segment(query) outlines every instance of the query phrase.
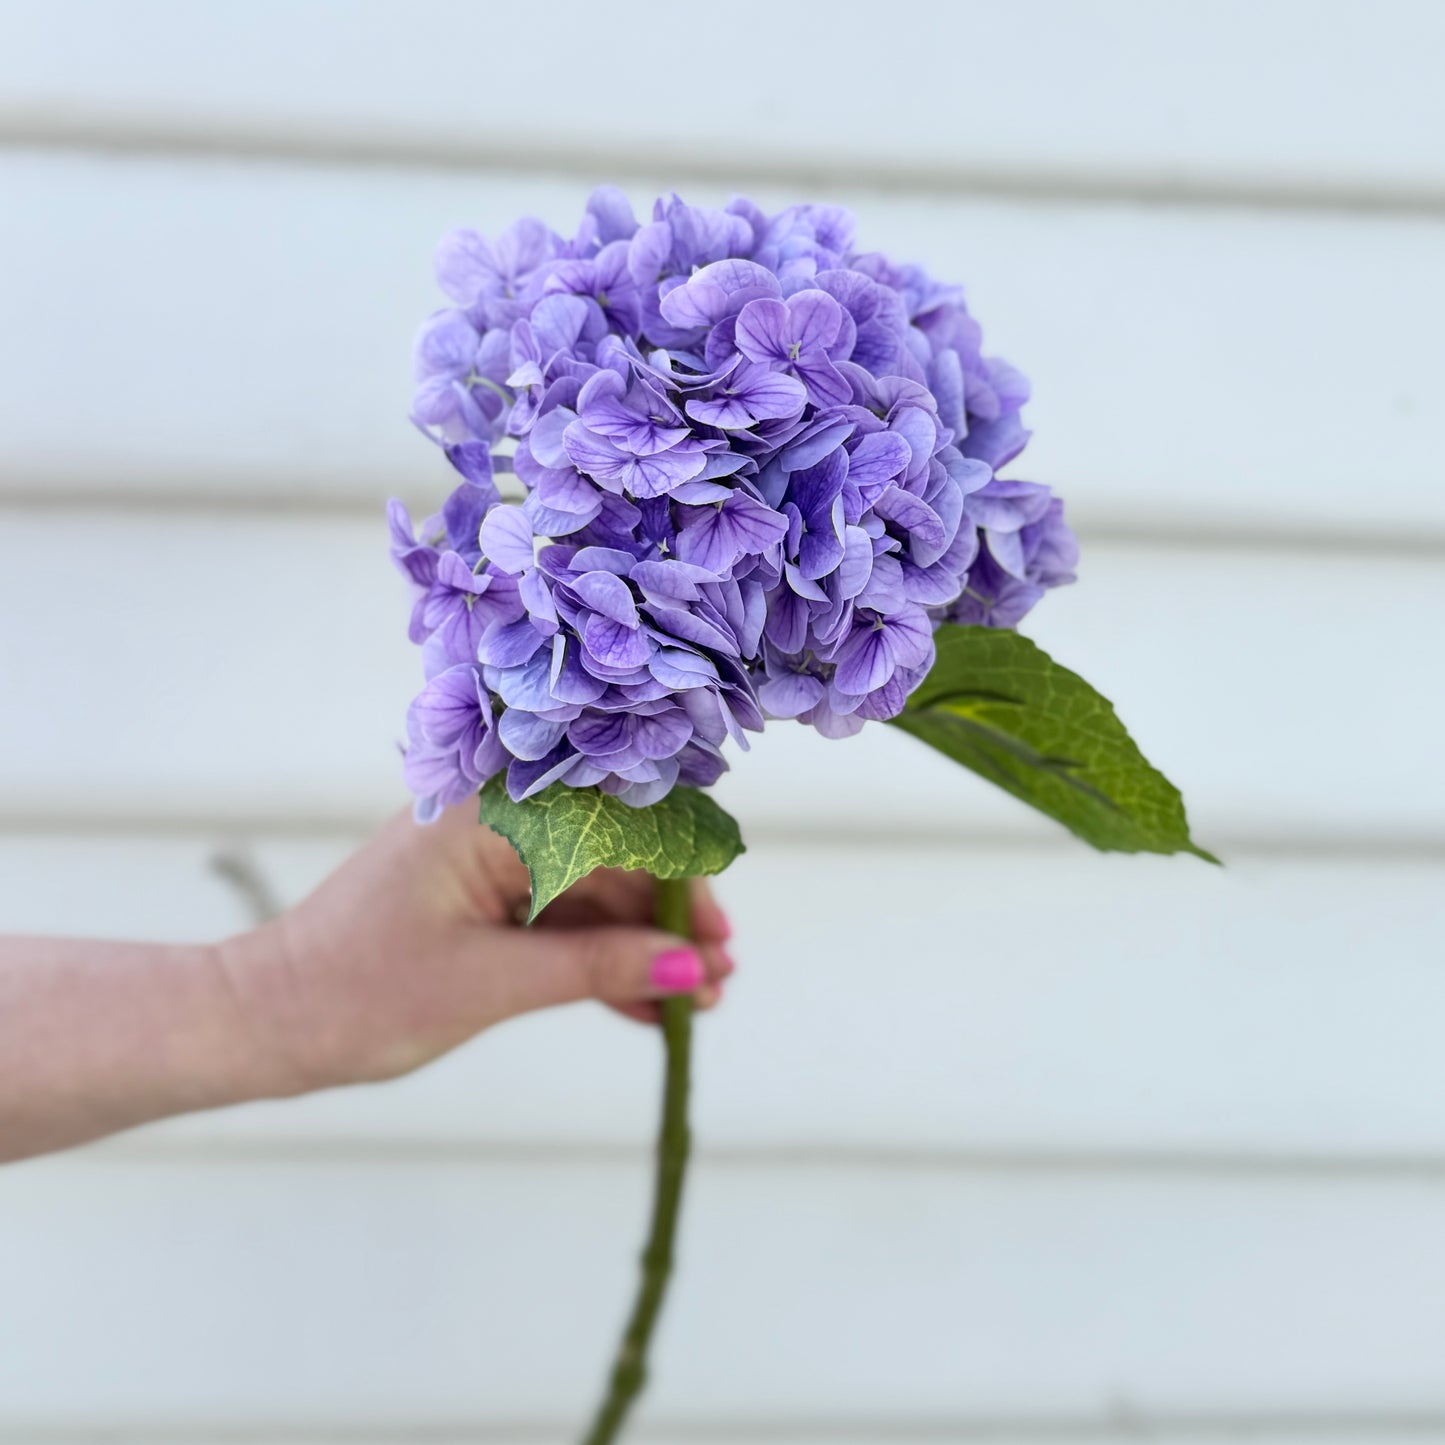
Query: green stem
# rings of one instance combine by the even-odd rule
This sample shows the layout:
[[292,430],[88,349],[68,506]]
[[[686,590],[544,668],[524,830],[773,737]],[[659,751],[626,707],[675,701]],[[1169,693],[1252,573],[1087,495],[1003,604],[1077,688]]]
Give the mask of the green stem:
[[[656,1151],[656,1171],[652,1216],[647,1241],[641,1259],[641,1282],[614,1364],[607,1392],[583,1445],[607,1445],[615,1439],[631,1406],[646,1384],[648,1348],[673,1266],[674,1243],[690,1143],[687,1109],[693,1001],[689,994],[662,1001],[666,1066],[662,1116]],[[654,915],[658,927],[683,937],[691,937],[690,881],[657,879]]]

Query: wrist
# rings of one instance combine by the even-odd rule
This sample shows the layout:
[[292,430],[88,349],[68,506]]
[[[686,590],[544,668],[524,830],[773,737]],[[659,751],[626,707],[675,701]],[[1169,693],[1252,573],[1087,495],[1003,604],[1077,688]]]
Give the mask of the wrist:
[[212,967],[220,987],[230,998],[247,1064],[247,1088],[251,1098],[286,1098],[344,1083],[343,1073],[329,1057],[324,1024],[314,1018],[284,916],[214,946]]

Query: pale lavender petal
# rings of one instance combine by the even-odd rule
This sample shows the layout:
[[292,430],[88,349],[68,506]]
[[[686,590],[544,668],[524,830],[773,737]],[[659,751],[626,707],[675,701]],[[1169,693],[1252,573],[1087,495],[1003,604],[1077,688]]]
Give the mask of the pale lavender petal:
[[484,555],[500,569],[511,574],[520,574],[534,565],[534,536],[531,525],[520,505],[502,505],[494,507],[487,513],[480,526],[480,543]]
[[626,582],[611,571],[593,570],[573,579],[569,585],[581,600],[596,612],[629,628],[638,627],[639,620],[633,596]]
[[736,346],[751,362],[790,362],[790,315],[787,304],[780,300],[758,299],[749,302],[738,315],[735,333]]
[[515,757],[528,761],[536,761],[545,757],[556,747],[566,729],[564,723],[547,721],[525,711],[510,708],[502,713],[497,726],[498,736]]
[[528,618],[511,624],[492,624],[482,635],[477,648],[478,658],[482,663],[503,668],[518,667],[528,662],[546,642],[546,636]]
[[817,677],[807,674],[789,672],[764,682],[758,689],[759,701],[769,716],[777,718],[795,718],[815,705],[824,695],[826,690],[823,683]]
[[835,299],[822,290],[809,289],[795,293],[787,301],[789,338],[791,357],[795,359],[826,350],[837,338],[842,322],[843,310]]
[[587,654],[605,666],[616,669],[640,667],[647,662],[654,645],[640,628],[632,627],[595,613],[588,619],[582,634]]

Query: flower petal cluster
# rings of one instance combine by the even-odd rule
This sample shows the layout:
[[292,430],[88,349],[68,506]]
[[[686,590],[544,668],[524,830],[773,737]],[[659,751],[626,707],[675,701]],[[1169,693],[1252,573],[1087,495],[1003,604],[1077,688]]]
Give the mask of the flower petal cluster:
[[619,191],[595,191],[572,239],[525,219],[493,241],[463,229],[445,236],[435,256],[438,284],[453,304],[429,317],[415,343],[413,420],[442,447],[461,480],[440,514],[415,528],[401,503],[391,503],[392,555],[414,590],[410,637],[422,645],[426,685],[409,710],[405,773],[425,817],[504,770],[510,796],[521,800],[558,781],[603,789],[641,807],[681,782],[706,786],[726,769],[722,748],[773,719],[796,718],[835,738],[896,715],[933,662],[933,629],[944,619],[1011,628],[1049,588],[1072,580],[1078,548],[1048,487],[996,475],[1025,445],[1026,380],[1007,363],[981,354],[981,333],[958,290],[854,245],[854,218],[838,207],[799,205],[770,216],[742,198],[711,210],[665,195],[641,225]]

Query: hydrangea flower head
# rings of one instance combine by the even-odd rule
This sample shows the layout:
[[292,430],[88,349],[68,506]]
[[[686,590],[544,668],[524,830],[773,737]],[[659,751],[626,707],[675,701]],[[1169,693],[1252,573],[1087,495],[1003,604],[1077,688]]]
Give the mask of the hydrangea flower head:
[[435,256],[438,284],[453,304],[430,316],[416,339],[414,421],[442,447],[460,481],[441,512],[416,529],[400,502],[390,504],[393,557],[415,593],[409,635],[421,645],[427,683],[410,708],[404,773],[425,818],[501,773],[518,801],[555,783],[598,787],[640,807],[681,783],[709,785],[727,768],[722,748],[773,719],[798,719],[835,738],[896,715],[934,660],[933,629],[944,619],[1012,628],[1049,587],[1072,581],[1078,548],[1048,487],[996,475],[1025,445],[1026,380],[1007,363],[986,356],[960,291],[855,245],[853,217],[839,208],[802,204],[769,217],[746,199],[708,210],[665,195],[641,225],[619,191],[594,192],[571,240],[529,218],[492,241],[465,229],[444,237]]

